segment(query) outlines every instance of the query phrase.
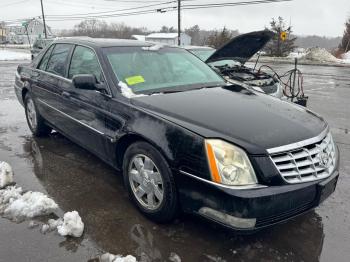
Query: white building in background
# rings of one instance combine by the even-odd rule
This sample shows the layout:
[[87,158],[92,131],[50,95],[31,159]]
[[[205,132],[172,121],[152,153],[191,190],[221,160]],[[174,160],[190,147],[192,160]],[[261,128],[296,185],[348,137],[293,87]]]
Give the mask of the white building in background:
[[[147,35],[145,38],[146,41],[163,43],[165,44],[174,45],[178,45],[178,33],[154,33]],[[191,45],[191,37],[185,33],[181,33],[181,45]]]
[[141,41],[145,41],[146,35],[132,35],[132,39]]
[[[32,45],[34,41],[38,38],[44,38],[45,36],[43,23],[38,19],[32,19],[24,21],[22,23],[10,24],[6,24],[5,26],[7,35],[6,36],[6,40],[14,44],[29,44],[29,41]],[[52,31],[50,27],[46,25],[47,37],[52,37],[53,36]]]

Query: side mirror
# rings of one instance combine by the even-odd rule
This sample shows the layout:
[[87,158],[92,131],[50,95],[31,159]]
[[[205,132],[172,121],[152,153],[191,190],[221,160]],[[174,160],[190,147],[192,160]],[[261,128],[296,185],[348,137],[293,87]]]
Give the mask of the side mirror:
[[97,90],[97,81],[95,76],[90,74],[78,74],[80,75],[76,75],[72,78],[72,82],[75,88],[86,90]]

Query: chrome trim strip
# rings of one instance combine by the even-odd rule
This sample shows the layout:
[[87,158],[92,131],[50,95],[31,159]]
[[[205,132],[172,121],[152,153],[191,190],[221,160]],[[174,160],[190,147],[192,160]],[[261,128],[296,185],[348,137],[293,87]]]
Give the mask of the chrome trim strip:
[[201,178],[189,173],[182,170],[178,171],[183,174],[198,180],[209,184],[220,188],[231,189],[239,190],[256,189],[266,188],[267,186],[262,185],[258,184],[253,185],[241,186],[233,186],[225,185],[217,183]]
[[38,99],[39,102],[45,105],[58,112],[74,121],[75,121],[84,126],[100,134],[101,135],[105,135],[104,133],[86,124],[85,123],[78,120],[61,111],[50,105],[40,99]]
[[329,131],[329,126],[327,126],[325,130],[321,132],[318,136],[308,139],[298,142],[273,148],[267,149],[267,152],[270,154],[274,154],[292,150],[304,147],[305,146],[316,143],[324,139],[328,133]]
[[45,88],[41,87],[37,85],[35,85],[35,89],[36,88],[40,89],[49,93],[60,97],[61,95],[58,93],[56,93],[52,91]]

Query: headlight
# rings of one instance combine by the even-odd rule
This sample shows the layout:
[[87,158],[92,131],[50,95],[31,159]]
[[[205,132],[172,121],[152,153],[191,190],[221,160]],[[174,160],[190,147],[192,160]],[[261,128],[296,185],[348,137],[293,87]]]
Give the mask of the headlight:
[[211,171],[212,179],[215,182],[227,185],[243,186],[244,185],[252,185],[257,183],[256,175],[246,154],[243,150],[233,145],[228,143],[221,140],[214,139],[210,139],[205,141],[207,155],[209,166]]

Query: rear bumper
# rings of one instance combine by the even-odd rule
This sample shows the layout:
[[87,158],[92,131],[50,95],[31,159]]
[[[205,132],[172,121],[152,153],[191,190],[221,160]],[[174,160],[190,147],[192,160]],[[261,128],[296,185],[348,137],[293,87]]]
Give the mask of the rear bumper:
[[15,83],[14,86],[15,93],[17,97],[18,100],[22,106],[24,106],[24,102],[22,98],[22,89],[23,83],[20,82],[19,78],[16,77]]
[[330,195],[335,189],[339,175],[337,169],[331,176],[323,180],[315,181],[307,183],[276,186],[240,190],[217,186],[202,181],[182,173],[177,176],[179,192],[179,196],[183,210],[186,212],[194,213],[233,229],[241,231],[253,231],[279,223],[304,213],[316,207]]

